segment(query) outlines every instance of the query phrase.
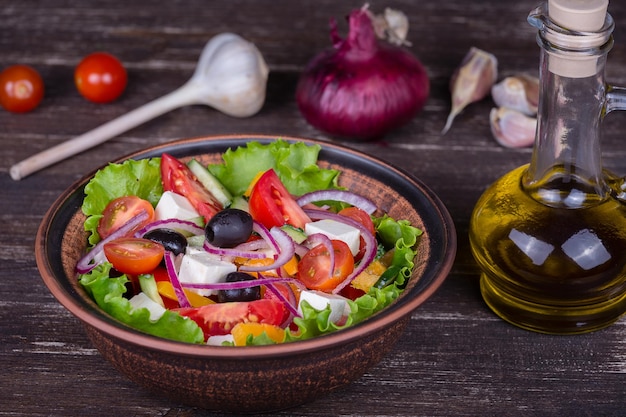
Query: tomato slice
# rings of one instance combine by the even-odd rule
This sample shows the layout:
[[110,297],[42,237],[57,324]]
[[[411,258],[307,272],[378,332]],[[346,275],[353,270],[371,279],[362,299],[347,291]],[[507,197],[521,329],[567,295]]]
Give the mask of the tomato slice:
[[269,299],[262,299],[258,300],[245,302],[231,302],[211,304],[194,308],[183,308],[176,310],[180,314],[193,320],[202,328],[206,340],[209,336],[229,334],[235,325],[239,323],[264,323],[274,325],[280,325],[284,317],[286,308],[281,302]]
[[165,191],[171,191],[181,195],[187,198],[198,213],[204,217],[206,222],[218,212],[224,209],[222,205],[197,179],[190,169],[184,164],[171,155],[164,153],[161,158],[161,172],[163,187]]
[[[371,233],[375,236],[375,227],[370,215],[363,210],[357,207],[349,207],[344,209],[340,210],[338,214],[345,216],[361,224]],[[358,253],[355,256],[355,263],[361,260],[365,252],[365,240],[361,235],[360,240],[360,245]]]
[[311,221],[309,217],[305,213],[285,187],[273,169],[269,169],[256,182],[251,192],[249,200],[249,209],[253,218],[268,228],[276,226],[279,227],[288,224],[303,229],[305,224]]
[[113,266],[117,270],[125,274],[137,275],[152,272],[159,264],[163,258],[164,254],[164,247],[159,243],[143,238],[124,237],[107,242],[104,246],[104,252],[107,259]]
[[334,269],[331,275],[330,266],[330,254],[323,244],[316,246],[310,250],[303,256],[298,265],[298,278],[307,288],[321,291],[330,292],[347,277],[354,269],[354,260],[349,247],[345,242],[337,240],[331,240],[332,245],[334,252],[335,262]]
[[102,214],[103,216],[100,220],[97,229],[98,233],[102,239],[108,237],[130,220],[130,219],[144,211],[148,214],[148,218],[128,233],[128,235],[148,224],[154,220],[154,209],[149,201],[133,196],[124,196],[113,200],[107,205]]

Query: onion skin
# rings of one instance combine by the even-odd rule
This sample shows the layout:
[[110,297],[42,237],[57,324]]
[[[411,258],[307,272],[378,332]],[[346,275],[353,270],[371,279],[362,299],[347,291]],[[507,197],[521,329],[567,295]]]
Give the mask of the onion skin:
[[331,19],[331,38],[335,47],[322,52],[310,61],[300,78],[296,91],[296,98],[300,111],[309,124],[332,135],[347,139],[368,140],[379,139],[390,131],[407,123],[422,109],[429,95],[430,84],[426,71],[420,61],[407,50],[377,38],[369,15],[366,9],[352,11],[349,17],[350,31],[345,41],[338,37],[336,22]]

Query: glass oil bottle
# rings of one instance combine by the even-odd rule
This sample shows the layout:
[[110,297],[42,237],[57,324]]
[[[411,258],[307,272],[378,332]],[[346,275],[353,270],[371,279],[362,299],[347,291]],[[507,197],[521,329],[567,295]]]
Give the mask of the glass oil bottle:
[[480,286],[485,303],[501,318],[524,329],[550,334],[575,334],[598,330],[618,320],[626,310],[626,202],[624,181],[602,168],[600,138],[601,119],[612,110],[626,110],[626,90],[605,84],[604,72],[607,55],[613,44],[613,18],[606,12],[609,0],[550,0],[530,13],[527,21],[538,29],[537,41],[540,47],[540,99],[535,143],[530,163],[504,175],[487,189],[476,204],[470,222],[470,241],[472,252],[482,272]]

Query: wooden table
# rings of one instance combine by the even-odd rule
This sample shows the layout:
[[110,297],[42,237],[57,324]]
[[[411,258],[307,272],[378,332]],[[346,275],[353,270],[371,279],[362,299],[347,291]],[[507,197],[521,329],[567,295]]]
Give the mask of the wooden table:
[[[62,191],[92,169],[140,148],[181,138],[224,133],[266,133],[328,139],[305,122],[295,105],[294,92],[300,71],[314,54],[329,46],[328,17],[337,17],[345,34],[344,15],[361,4],[331,1],[183,1],[5,0],[0,3],[0,68],[20,62],[38,68],[46,84],[46,96],[40,107],[31,113],[18,115],[0,111],[0,259],[0,414],[15,416],[205,416],[211,414],[157,397],[121,377],[91,346],[79,322],[55,301],[40,279],[33,255],[34,236],[43,214]],[[405,169],[428,184],[443,200],[457,223],[459,246],[453,271],[438,293],[414,314],[405,335],[390,355],[356,382],[316,402],[277,414],[283,416],[626,416],[626,329],[624,320],[604,330],[582,336],[547,336],[521,330],[498,319],[484,304],[478,290],[478,270],[469,250],[467,235],[471,209],[486,186],[506,172],[530,160],[531,149],[504,149],[491,137],[488,120],[491,98],[471,106],[459,116],[448,135],[440,135],[450,104],[448,84],[452,72],[472,45],[494,53],[499,59],[500,78],[522,72],[537,74],[539,52],[534,31],[526,22],[527,13],[536,6],[536,1],[474,0],[372,2],[375,12],[389,6],[405,11],[411,22],[409,40],[431,76],[432,92],[425,109],[411,123],[378,142],[347,144]],[[192,73],[198,55],[207,40],[225,30],[238,33],[259,46],[271,69],[266,102],[258,116],[235,120],[207,107],[193,106],[179,109],[134,129],[102,145],[18,182],[9,178],[9,167],[23,158],[85,132],[182,85]],[[79,96],[73,84],[73,70],[81,57],[98,49],[117,54],[129,70],[129,86],[120,100],[108,105],[91,104]],[[605,119],[603,145],[606,166],[621,175],[626,174],[625,115],[615,113]],[[608,59],[607,78],[613,84],[626,85],[626,2],[613,0],[609,8],[616,21],[616,44]]]

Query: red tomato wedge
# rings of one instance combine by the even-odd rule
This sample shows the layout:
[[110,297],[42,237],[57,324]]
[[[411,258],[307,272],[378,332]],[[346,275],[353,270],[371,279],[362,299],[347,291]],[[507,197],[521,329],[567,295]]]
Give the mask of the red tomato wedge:
[[229,334],[234,326],[239,323],[246,323],[250,322],[276,325],[280,325],[284,318],[286,307],[279,301],[268,299],[261,299],[259,300],[244,302],[231,302],[211,304],[194,308],[183,308],[175,310],[180,314],[193,320],[202,328],[206,340],[209,336]]
[[163,258],[164,254],[164,247],[158,243],[147,239],[126,237],[112,240],[104,245],[104,252],[107,259],[113,266],[117,270],[125,274],[137,275],[152,272],[159,264]]
[[223,209],[222,204],[198,181],[196,177],[187,166],[169,154],[164,153],[161,157],[161,172],[163,187],[165,191],[171,191],[186,197],[198,213],[204,217],[207,222],[218,212]]
[[99,235],[103,239],[109,236],[130,220],[130,219],[144,211],[148,214],[148,218],[128,233],[128,235],[148,224],[154,220],[154,209],[149,201],[133,196],[124,196],[113,200],[107,205],[102,214],[103,216],[100,220],[97,229]]
[[342,241],[336,240],[331,240],[334,253],[335,262],[334,269],[331,274],[330,255],[325,246],[321,244],[311,249],[303,256],[298,265],[298,273],[297,277],[307,288],[329,292],[332,290],[352,273],[354,269],[354,259],[348,245]]
[[285,187],[273,169],[269,169],[256,182],[251,192],[249,200],[249,209],[253,218],[269,229],[275,226],[279,227],[288,224],[303,229],[305,224],[311,221],[309,217],[305,213]]

